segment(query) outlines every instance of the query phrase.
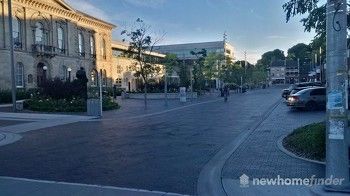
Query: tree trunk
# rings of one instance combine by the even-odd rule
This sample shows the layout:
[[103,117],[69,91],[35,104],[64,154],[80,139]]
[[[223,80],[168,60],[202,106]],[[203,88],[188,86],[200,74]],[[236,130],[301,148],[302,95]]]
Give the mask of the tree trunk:
[[147,87],[148,85],[146,81],[145,80],[144,91],[144,102],[145,110],[147,110]]

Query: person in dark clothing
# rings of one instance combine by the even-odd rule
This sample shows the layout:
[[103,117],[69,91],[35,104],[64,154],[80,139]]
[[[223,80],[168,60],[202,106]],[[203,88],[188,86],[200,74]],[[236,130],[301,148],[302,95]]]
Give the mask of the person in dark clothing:
[[227,102],[229,94],[229,87],[227,86],[225,86],[223,90],[224,98],[225,102]]
[[76,74],[76,78],[78,79],[79,83],[81,86],[81,92],[82,98],[87,99],[87,85],[88,81],[85,70],[83,67],[80,67],[80,71],[79,69]]

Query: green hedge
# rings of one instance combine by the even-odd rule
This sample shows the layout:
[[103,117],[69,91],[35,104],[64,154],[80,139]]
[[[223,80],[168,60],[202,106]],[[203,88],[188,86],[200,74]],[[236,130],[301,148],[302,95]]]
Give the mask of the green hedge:
[[[12,94],[11,90],[7,89],[0,89],[0,104],[9,103],[13,102],[12,101]],[[29,99],[31,96],[36,90],[36,89],[25,90],[23,89],[17,89],[16,94],[16,100],[18,100]]]
[[304,126],[296,129],[282,141],[285,148],[297,155],[302,157],[324,161],[325,157],[325,135],[326,129],[325,122],[320,123],[316,123]]
[[[86,102],[84,99],[78,98],[74,98],[70,100],[66,99],[62,99],[42,98],[33,98],[26,101],[25,100],[24,106],[25,108],[33,111],[48,112],[86,112]],[[113,101],[110,97],[104,97],[103,102],[103,110],[105,111],[117,109],[119,108],[119,105]]]

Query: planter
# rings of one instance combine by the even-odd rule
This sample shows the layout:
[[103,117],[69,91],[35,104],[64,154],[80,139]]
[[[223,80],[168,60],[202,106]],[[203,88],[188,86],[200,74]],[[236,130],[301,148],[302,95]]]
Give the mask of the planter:
[[87,115],[90,116],[97,116],[101,117],[102,115],[102,110],[101,106],[100,99],[88,99],[87,102]]

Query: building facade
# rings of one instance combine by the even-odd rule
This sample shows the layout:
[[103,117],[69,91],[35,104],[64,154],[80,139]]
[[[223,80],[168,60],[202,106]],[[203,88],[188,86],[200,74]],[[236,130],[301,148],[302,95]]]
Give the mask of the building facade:
[[[142,80],[134,75],[137,69],[139,69],[138,63],[133,59],[128,56],[127,52],[129,48],[127,44],[123,42],[117,41],[112,41],[112,64],[111,77],[115,79],[114,84],[118,87],[124,89],[129,92],[132,91],[136,91],[142,82]],[[154,52],[145,55],[150,55],[154,63],[154,64],[160,68],[160,72],[150,77],[157,81],[164,75],[164,70],[161,64],[161,60],[166,56],[159,53]]]
[[[97,73],[101,71],[105,79],[103,80],[105,85],[113,83],[112,76],[112,29],[116,27],[114,25],[95,18],[72,8],[62,0],[12,0],[12,13],[14,50],[15,60],[15,75],[17,88],[34,88],[40,86],[46,79],[59,77],[63,80],[74,79],[76,71],[82,67],[86,70],[90,83],[95,83],[97,79]],[[0,70],[0,89],[6,89],[11,87],[10,47],[10,43],[8,15],[8,0],[0,0]]]
[[[202,49],[206,50],[207,54],[213,53],[217,54],[221,54],[226,57],[232,60],[234,60],[235,59],[234,48],[232,45],[225,41],[217,41],[213,42],[190,43],[181,44],[165,45],[157,46],[156,45],[155,50],[161,53],[166,54],[175,54],[179,60],[179,64],[180,63],[188,65],[193,65],[193,61],[197,60],[199,57],[195,55],[192,55],[191,52],[198,52],[204,50]],[[217,78],[213,78],[210,82],[215,84],[209,86],[215,86],[216,90],[222,87],[224,83]],[[221,65],[217,64],[217,68],[218,70]],[[189,70],[191,69],[190,67]]]
[[222,41],[216,41],[214,42],[190,43],[182,44],[165,45],[157,46],[156,45],[155,50],[159,52],[164,54],[168,54],[168,53],[177,55],[177,58],[181,60],[194,60],[198,58],[194,55],[191,55],[191,51],[197,52],[203,49],[207,50],[207,54],[211,53],[222,54],[232,59],[232,61],[235,57],[234,52],[234,47],[230,44],[228,42]]
[[306,82],[310,80],[312,80],[309,75],[309,71],[310,72],[312,68],[310,60],[276,60],[271,63],[270,70],[270,79],[272,83],[277,84],[292,84],[300,82]]

